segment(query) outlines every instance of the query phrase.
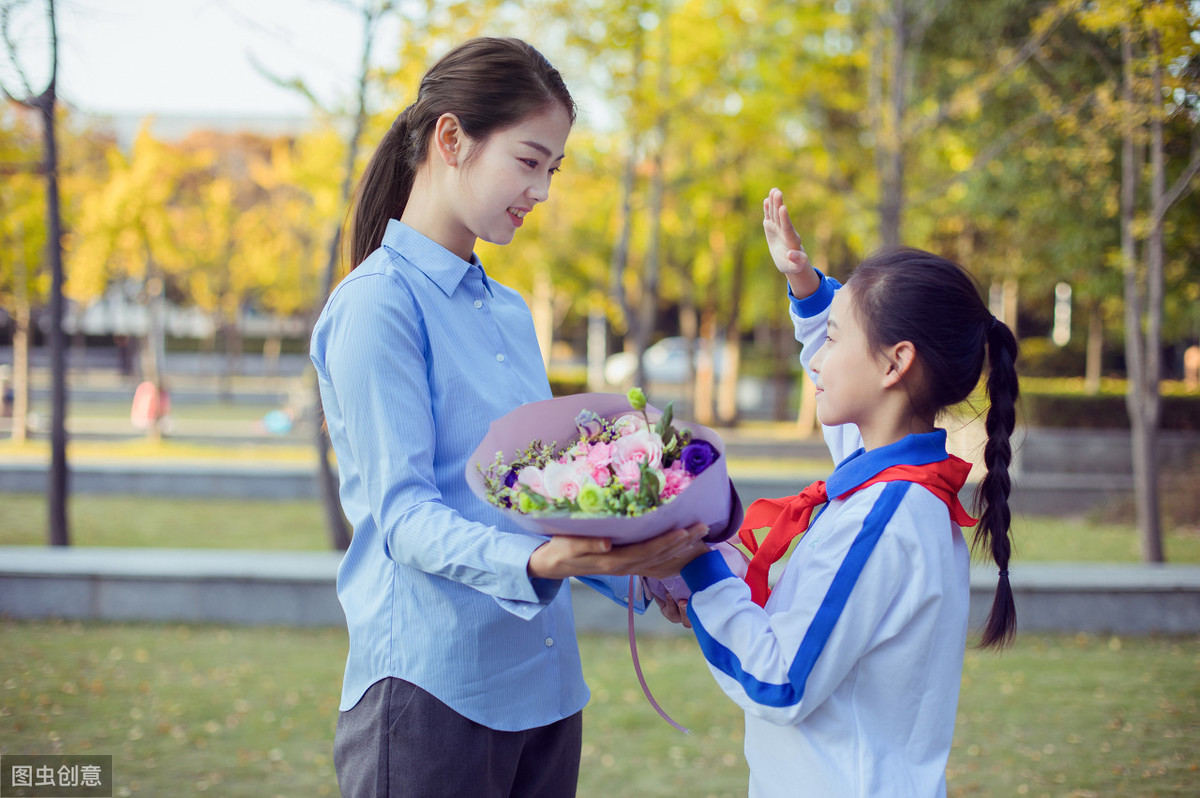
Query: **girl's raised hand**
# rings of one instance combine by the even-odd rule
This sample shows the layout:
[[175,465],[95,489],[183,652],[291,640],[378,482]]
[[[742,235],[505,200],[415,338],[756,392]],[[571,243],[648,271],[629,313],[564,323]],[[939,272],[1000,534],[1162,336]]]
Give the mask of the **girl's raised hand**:
[[780,190],[773,187],[763,202],[764,217],[763,222],[764,231],[769,250],[777,270],[788,279],[794,297],[803,298],[813,293],[819,286],[819,279],[810,265],[799,234],[791,221]]

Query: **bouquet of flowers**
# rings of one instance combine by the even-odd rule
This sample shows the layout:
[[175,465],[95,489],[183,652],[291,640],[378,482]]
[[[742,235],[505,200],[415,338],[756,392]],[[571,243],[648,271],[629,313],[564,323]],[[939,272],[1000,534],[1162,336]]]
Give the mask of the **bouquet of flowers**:
[[610,537],[614,543],[633,543],[698,521],[709,525],[708,541],[724,540],[736,531],[742,515],[741,504],[727,477],[719,435],[704,426],[675,421],[671,403],[661,412],[647,403],[644,392],[636,387],[627,394],[581,394],[524,405],[495,422],[468,462],[466,478],[477,496],[498,507],[526,529],[546,533]]
[[[467,462],[465,477],[476,496],[500,509],[521,527],[538,533],[606,537],[616,544],[634,543],[699,522],[710,528],[705,540],[712,545],[732,537],[742,523],[743,509],[726,471],[723,442],[714,431],[698,424],[675,421],[671,403],[661,412],[647,403],[644,391],[635,387],[627,395],[596,393],[575,395],[526,404],[495,421]],[[664,582],[631,576],[627,611],[629,640],[635,670],[646,699],[668,723],[686,733],[655,701],[641,671],[634,633],[634,598],[637,585],[663,599],[684,597],[687,588],[678,576]]]

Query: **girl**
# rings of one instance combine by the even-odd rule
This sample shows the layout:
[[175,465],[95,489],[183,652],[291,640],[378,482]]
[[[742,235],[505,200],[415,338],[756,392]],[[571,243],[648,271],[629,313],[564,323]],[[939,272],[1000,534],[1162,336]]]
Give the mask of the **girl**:
[[[490,279],[473,251],[477,238],[506,245],[548,193],[574,119],[574,104],[559,73],[533,48],[519,40],[490,38],[469,41],[442,57],[424,76],[415,102],[400,114],[374,154],[359,184],[351,224],[352,271],[332,293],[314,329],[311,344],[329,434],[338,457],[341,501],[355,532],[338,574],[338,593],[347,618],[349,646],[335,745],[335,768],[345,796],[573,796],[580,754],[581,709],[589,696],[582,679],[566,577],[584,574],[662,574],[656,566],[702,547],[703,528],[675,531],[639,545],[613,549],[606,540],[534,536],[508,524],[497,510],[472,495],[464,478],[466,459],[494,420],[521,404],[551,397],[529,310],[516,292]],[[628,579],[592,580],[612,597],[624,602]]]
[[[876,796],[926,798],[946,794],[945,769],[951,745],[968,623],[969,553],[959,525],[974,524],[956,498],[971,466],[945,453],[946,432],[934,426],[938,412],[967,398],[989,361],[986,472],[979,494],[981,516],[974,542],[988,548],[1000,570],[999,586],[981,645],[1003,646],[1016,630],[1007,571],[1009,548],[1008,470],[1017,386],[1015,337],[985,307],[972,280],[960,267],[924,251],[904,249],[880,253],[859,266],[844,288],[811,267],[777,188],[764,201],[764,230],[776,268],[787,277],[792,315],[805,366],[817,385],[817,411],[837,467],[830,477],[792,498],[756,502],[748,511],[741,538],[754,553],[745,581],[733,577],[719,554],[707,553],[683,566],[682,575],[692,593],[686,613],[717,682],[745,711],[751,796]],[[807,525],[814,506],[827,505],[800,540],[772,592],[767,585],[768,568]],[[771,527],[761,544],[750,532]]]

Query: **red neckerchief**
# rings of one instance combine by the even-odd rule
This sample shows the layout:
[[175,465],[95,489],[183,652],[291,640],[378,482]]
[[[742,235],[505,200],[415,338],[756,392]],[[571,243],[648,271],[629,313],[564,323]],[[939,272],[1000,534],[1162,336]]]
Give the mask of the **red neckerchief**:
[[[797,495],[771,499],[760,499],[753,502],[747,510],[738,534],[740,540],[752,554],[745,580],[751,588],[752,600],[762,607],[771,593],[767,583],[770,566],[782,557],[794,539],[807,531],[815,507],[828,502],[824,480],[813,483]],[[927,488],[947,505],[952,519],[961,526],[973,526],[978,520],[969,515],[957,497],[971,469],[971,464],[951,454],[944,460],[924,465],[898,465],[887,468],[868,480],[836,497],[842,499],[870,485],[891,481],[909,481]],[[753,529],[770,528],[761,545],[754,536]]]

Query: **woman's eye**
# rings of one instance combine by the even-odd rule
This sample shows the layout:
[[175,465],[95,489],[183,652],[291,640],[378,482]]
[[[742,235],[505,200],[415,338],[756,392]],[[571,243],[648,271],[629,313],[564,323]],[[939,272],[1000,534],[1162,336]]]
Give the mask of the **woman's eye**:
[[522,159],[522,162],[526,165],[531,168],[536,168],[538,165],[538,161],[531,159]]

